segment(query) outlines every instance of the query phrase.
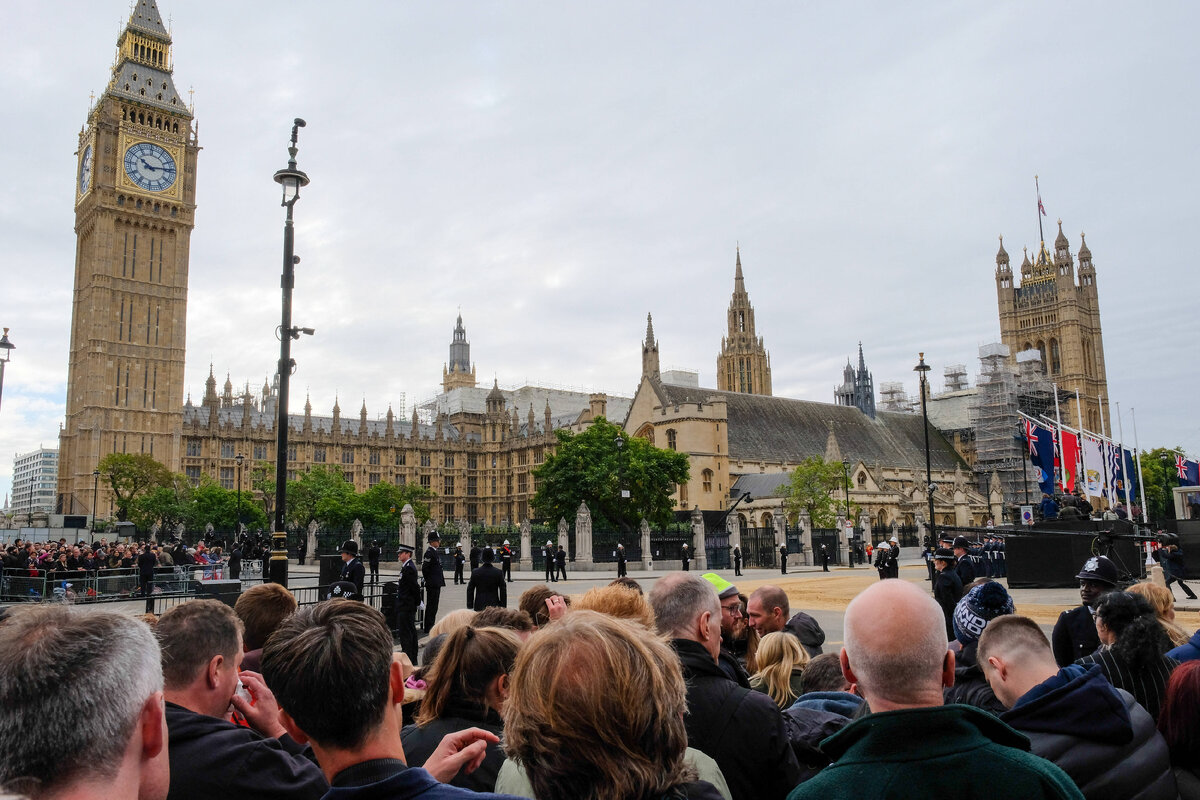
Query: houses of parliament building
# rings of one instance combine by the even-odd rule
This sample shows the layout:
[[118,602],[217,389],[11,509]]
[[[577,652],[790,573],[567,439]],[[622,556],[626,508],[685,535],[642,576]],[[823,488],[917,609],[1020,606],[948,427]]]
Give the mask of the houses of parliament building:
[[[365,399],[356,415],[344,416],[336,400],[330,415],[314,414],[310,403],[287,417],[290,430],[287,458],[289,477],[318,465],[337,465],[360,492],[379,482],[420,485],[434,492],[433,519],[496,523],[526,520],[535,490],[533,472],[556,448],[555,428],[582,429],[599,415],[692,458],[692,479],[676,488],[676,507],[721,510],[754,476],[779,475],[808,456],[846,458],[855,502],[876,522],[906,520],[922,506],[924,458],[919,415],[876,410],[870,383],[850,405],[773,398],[770,357],[756,329],[738,251],[726,332],[717,359],[716,389],[701,389],[695,373],[659,373],[657,340],[649,323],[642,349],[642,378],[632,398],[531,386],[508,390],[478,385],[463,319],[455,322],[438,397],[403,416],[370,417]],[[193,229],[200,146],[191,109],[181,101],[174,82],[171,39],[153,0],[138,0],[120,37],[110,80],[79,133],[75,201],[76,252],[65,422],[60,430],[58,512],[111,514],[112,498],[102,485],[93,510],[96,466],[109,453],[145,453],[196,482],[205,474],[234,489],[238,456],[243,456],[243,476],[259,464],[276,464],[277,390],[269,381],[256,392],[226,380],[220,392],[212,368],[199,404],[184,395],[184,373],[190,237]],[[1002,336],[1014,350],[1043,347],[1048,367],[1080,385],[1087,421],[1105,413],[1098,400],[1106,393],[1094,271],[1086,245],[1080,250],[1079,287],[1062,233],[1054,251],[1022,266],[1022,284],[1016,287],[1003,247],[996,259]],[[996,507],[950,442],[933,430],[937,512],[957,520],[980,521]]]

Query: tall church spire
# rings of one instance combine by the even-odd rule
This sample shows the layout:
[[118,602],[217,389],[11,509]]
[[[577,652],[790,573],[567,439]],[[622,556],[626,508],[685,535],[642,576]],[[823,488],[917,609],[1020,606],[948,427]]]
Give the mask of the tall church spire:
[[719,390],[766,395],[772,395],[770,359],[761,338],[755,335],[754,311],[745,288],[739,245],[736,252],[735,277],[734,289],[728,309],[728,331],[722,342],[721,350],[717,362],[717,384]]
[[648,313],[646,335],[642,350],[642,378],[650,377],[657,378],[660,373],[658,344],[654,334],[651,314]]

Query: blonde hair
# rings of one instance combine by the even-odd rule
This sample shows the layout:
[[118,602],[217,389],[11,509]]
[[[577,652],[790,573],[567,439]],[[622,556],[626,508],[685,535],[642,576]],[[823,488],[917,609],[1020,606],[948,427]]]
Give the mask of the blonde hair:
[[1173,621],[1174,611],[1174,596],[1170,590],[1157,584],[1147,581],[1142,581],[1128,587],[1127,591],[1144,597],[1154,609],[1156,616],[1175,648],[1187,643],[1190,639],[1189,635],[1178,625]]
[[589,590],[572,606],[577,610],[592,610],[613,617],[627,620],[641,624],[649,630],[655,630],[655,619],[653,610],[643,594],[637,590],[627,586],[610,584],[602,587],[596,587]]
[[759,642],[756,657],[757,672],[754,677],[759,678],[767,688],[767,693],[780,707],[787,707],[798,697],[792,690],[790,681],[794,669],[803,667],[808,664],[810,657],[797,638],[789,632],[778,631],[764,635]]
[[453,610],[436,622],[429,632],[429,638],[431,639],[444,634],[448,636],[460,628],[465,627],[470,623],[476,613],[473,609],[463,609]]
[[518,656],[512,675],[512,692],[504,708],[504,747],[508,756],[525,768],[535,796],[541,800],[616,800],[665,796],[696,775],[684,762],[687,734],[683,719],[687,710],[685,685],[677,657],[663,639],[636,623],[585,610],[576,610],[531,638]]

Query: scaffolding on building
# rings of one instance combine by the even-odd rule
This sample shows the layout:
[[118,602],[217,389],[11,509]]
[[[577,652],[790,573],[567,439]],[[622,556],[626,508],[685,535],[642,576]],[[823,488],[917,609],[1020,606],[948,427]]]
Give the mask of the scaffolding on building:
[[981,491],[987,494],[992,473],[998,475],[1004,495],[1004,503],[1007,508],[1037,497],[1036,492],[1030,494],[1030,485],[1034,491],[1037,485],[1026,466],[1024,444],[1019,435],[1019,393],[1017,375],[1009,361],[1010,349],[1006,344],[994,343],[981,346],[979,352],[981,371],[978,379],[976,400],[971,409],[971,422],[976,438],[976,461],[975,468]]
[[880,406],[881,410],[893,412],[911,413],[913,409],[913,403],[905,393],[902,382],[883,382],[880,386]]
[[944,376],[946,393],[962,391],[969,388],[967,377],[966,365],[960,364],[946,366]]

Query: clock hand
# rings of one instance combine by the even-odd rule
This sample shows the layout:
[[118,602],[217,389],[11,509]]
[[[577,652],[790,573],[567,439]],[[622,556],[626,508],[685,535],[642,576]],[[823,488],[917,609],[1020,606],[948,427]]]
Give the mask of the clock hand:
[[158,171],[162,171],[164,167],[158,166],[154,166],[150,164],[144,159],[139,159],[144,168],[151,170]]

